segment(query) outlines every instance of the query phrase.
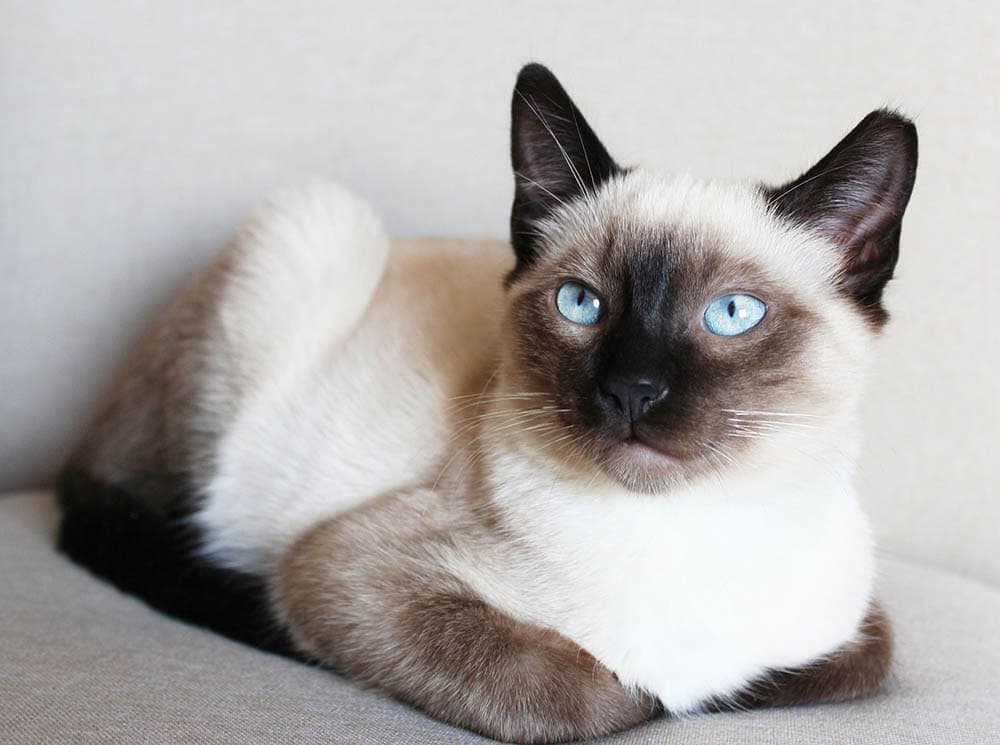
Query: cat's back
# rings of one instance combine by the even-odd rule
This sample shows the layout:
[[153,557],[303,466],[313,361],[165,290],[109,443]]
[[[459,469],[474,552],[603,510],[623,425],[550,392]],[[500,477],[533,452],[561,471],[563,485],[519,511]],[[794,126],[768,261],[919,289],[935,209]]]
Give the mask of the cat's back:
[[[364,428],[392,411],[399,425],[419,389],[465,392],[488,361],[501,300],[503,274],[510,268],[509,250],[501,241],[429,239],[387,241],[372,208],[339,186],[322,183],[277,195],[257,210],[215,260],[182,289],[131,352],[66,469],[169,501],[171,491],[184,487],[200,491],[214,478],[219,446],[254,409],[271,409],[278,405],[316,412],[319,401],[350,409],[366,408],[366,413],[343,411],[332,418]],[[264,440],[270,431],[265,421],[258,435]],[[337,445],[336,432],[321,445]]]
[[[408,478],[438,459],[445,417],[440,402],[475,386],[488,367],[504,272],[509,268],[509,252],[500,241],[387,240],[371,208],[337,185],[321,184],[279,195],[257,211],[215,261],[184,288],[134,349],[59,480],[63,517],[60,544],[72,557],[164,610],[243,638],[249,611],[260,607],[253,584],[217,576],[192,557],[197,546],[219,544],[211,523],[190,520],[198,511],[218,516],[218,530],[241,532],[241,513],[287,531],[286,515],[308,519],[309,511],[294,506],[322,509],[375,474],[373,487]],[[274,531],[253,537],[273,547]],[[220,467],[229,467],[228,478],[220,478]],[[260,548],[241,545],[257,556]]]
[[315,522],[386,492],[432,479],[440,468],[456,426],[453,413],[458,400],[483,390],[494,367],[504,273],[510,268],[509,249],[501,241],[483,240],[420,239],[395,241],[391,244],[384,273],[367,309],[348,335],[308,349],[308,361],[284,369],[278,362],[249,399],[219,444],[216,471],[206,490],[206,500],[197,518],[209,537],[208,547],[218,562],[253,571],[267,571],[287,544]]

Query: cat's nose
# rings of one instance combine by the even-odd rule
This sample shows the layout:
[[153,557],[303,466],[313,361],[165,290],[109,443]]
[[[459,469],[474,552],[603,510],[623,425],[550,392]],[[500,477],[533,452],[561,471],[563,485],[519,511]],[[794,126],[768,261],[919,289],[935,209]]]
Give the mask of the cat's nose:
[[646,378],[613,378],[606,381],[602,387],[603,392],[614,401],[630,422],[635,422],[647,413],[652,406],[666,397],[670,391],[666,384],[658,384]]

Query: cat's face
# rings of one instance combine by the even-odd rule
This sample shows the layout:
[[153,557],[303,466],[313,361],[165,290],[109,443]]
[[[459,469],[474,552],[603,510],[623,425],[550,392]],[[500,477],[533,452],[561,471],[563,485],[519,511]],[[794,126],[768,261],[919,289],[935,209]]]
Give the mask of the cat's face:
[[[514,98],[514,162],[518,186],[512,217],[512,239],[519,261],[509,279],[503,370],[509,392],[534,394],[519,401],[551,421],[551,427],[534,427],[539,445],[585,467],[596,467],[629,489],[653,493],[707,473],[761,465],[790,452],[830,447],[829,435],[854,415],[871,339],[885,319],[880,294],[896,260],[900,217],[912,184],[916,148],[912,125],[884,112],[865,119],[873,133],[856,130],[816,168],[791,185],[772,191],[753,185],[723,185],[623,171],[616,166],[551,74],[535,65],[522,72]],[[866,144],[891,155],[881,167]]]

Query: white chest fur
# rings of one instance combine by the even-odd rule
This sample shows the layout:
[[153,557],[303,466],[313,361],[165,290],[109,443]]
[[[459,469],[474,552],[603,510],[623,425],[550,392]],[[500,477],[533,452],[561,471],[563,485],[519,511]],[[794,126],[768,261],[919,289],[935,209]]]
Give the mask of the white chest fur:
[[508,478],[497,497],[522,526],[537,558],[527,572],[535,591],[490,598],[516,615],[557,629],[595,655],[628,685],[638,685],[654,693],[672,713],[690,711],[713,696],[732,694],[770,669],[800,666],[852,639],[869,603],[874,569],[869,527],[846,477],[832,471],[800,470],[796,473],[714,481],[668,496],[639,496],[616,490],[588,490],[567,483],[537,484],[535,489],[524,489],[529,479]]

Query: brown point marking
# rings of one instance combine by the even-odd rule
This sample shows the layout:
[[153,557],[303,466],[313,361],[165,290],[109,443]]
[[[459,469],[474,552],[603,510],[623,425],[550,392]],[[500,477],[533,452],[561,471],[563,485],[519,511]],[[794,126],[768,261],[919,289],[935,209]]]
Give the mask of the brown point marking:
[[427,526],[407,528],[406,507],[390,497],[381,509],[362,509],[327,522],[306,534],[290,549],[282,566],[276,598],[299,646],[350,677],[374,685],[437,718],[503,741],[547,743],[590,738],[636,726],[660,711],[653,697],[624,689],[613,673],[580,647],[554,631],[523,623],[488,605],[440,565],[434,540],[427,537]]
[[874,694],[882,688],[890,672],[893,646],[893,637],[891,625],[883,609],[875,602],[859,628],[857,640],[842,647],[831,655],[806,666],[792,670],[776,671],[755,682],[730,700],[713,702],[708,708],[712,710],[723,710],[840,702]]

